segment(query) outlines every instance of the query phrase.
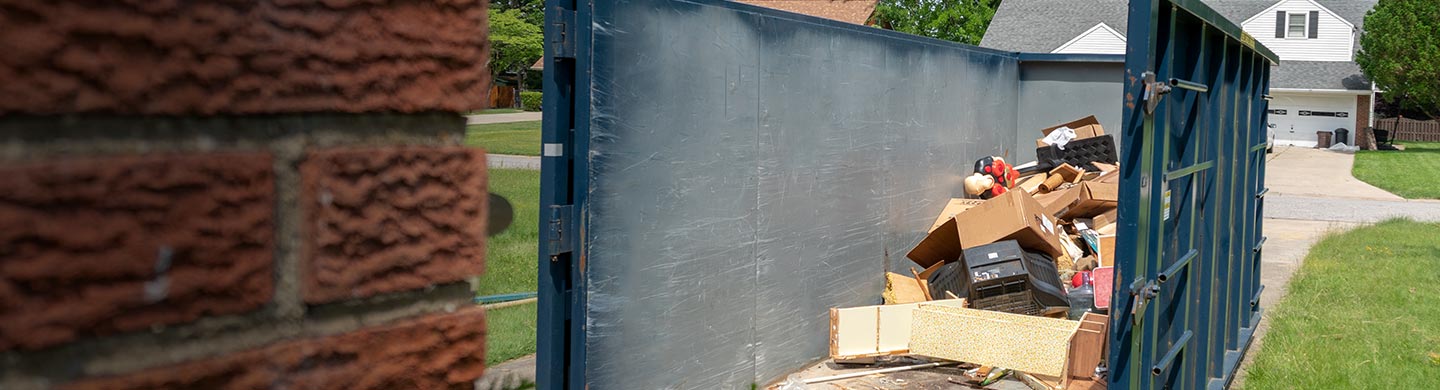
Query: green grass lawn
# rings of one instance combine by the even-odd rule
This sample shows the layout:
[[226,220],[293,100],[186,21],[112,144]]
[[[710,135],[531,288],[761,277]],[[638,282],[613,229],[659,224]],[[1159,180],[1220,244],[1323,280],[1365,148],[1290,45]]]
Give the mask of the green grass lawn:
[[1352,170],[1353,177],[1403,197],[1413,199],[1440,199],[1440,142],[1396,142],[1404,145],[1407,149],[1403,151],[1368,151],[1364,150],[1357,152]]
[[466,145],[482,147],[489,153],[534,156],[539,156],[541,145],[540,137],[541,127],[541,121],[529,121],[492,124],[471,125],[467,127]]
[[488,328],[486,365],[492,365],[527,355],[535,353],[537,337],[537,307],[534,303],[486,311]]
[[[476,296],[537,291],[538,218],[540,174],[537,170],[491,169],[489,173],[489,190],[508,199],[515,209],[515,220],[507,230],[488,240],[486,271],[476,282]],[[527,304],[488,311],[487,364],[494,364],[535,352],[536,332],[536,304]]]
[[1288,293],[1274,310],[1270,329],[1246,378],[1245,389],[1440,389],[1440,224],[1414,222],[1407,220],[1392,220],[1327,237],[1313,247],[1290,284]]

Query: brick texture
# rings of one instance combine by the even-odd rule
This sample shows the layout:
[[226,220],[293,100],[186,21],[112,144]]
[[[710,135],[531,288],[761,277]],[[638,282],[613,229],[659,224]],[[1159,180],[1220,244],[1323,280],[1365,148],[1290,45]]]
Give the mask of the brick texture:
[[122,0],[110,1],[60,0],[5,0],[0,7],[0,105],[0,113],[227,114],[322,112],[389,112],[464,111],[483,107],[489,82],[486,0],[261,0],[227,1]]
[[473,307],[456,313],[436,315],[380,328],[373,328],[340,335],[284,342],[243,352],[116,376],[91,379],[59,386],[63,390],[196,389],[226,390],[295,389],[325,390],[376,389],[468,389],[483,372],[485,359],[485,321],[483,308]]
[[486,165],[482,150],[462,147],[381,147],[312,150],[301,164],[301,198],[304,221],[303,296],[307,303],[320,303],[390,292],[418,289],[440,283],[455,282],[483,272],[485,247]]
[[87,336],[145,329],[156,324],[177,324],[209,315],[240,313],[257,309],[271,300],[272,292],[274,184],[271,157],[264,153],[218,153],[214,154],[131,156],[4,165],[0,170],[6,184],[0,187],[0,350],[41,348]]
[[1369,127],[1370,113],[1370,102],[1371,96],[1367,95],[1361,95],[1357,97],[1357,102],[1355,120],[1355,125],[1350,135],[1351,139],[1346,141],[1348,145],[1357,146],[1362,146],[1366,145],[1365,141],[1369,139],[1370,135],[1365,129]]

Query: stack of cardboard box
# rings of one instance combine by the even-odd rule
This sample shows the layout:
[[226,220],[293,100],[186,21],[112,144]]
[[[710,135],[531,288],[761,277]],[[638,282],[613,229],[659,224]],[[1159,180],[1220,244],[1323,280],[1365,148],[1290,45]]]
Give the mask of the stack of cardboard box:
[[[1102,364],[1107,336],[1108,289],[1095,288],[1097,305],[1074,320],[1064,318],[1071,308],[1040,305],[1043,310],[1028,312],[984,310],[970,291],[951,291],[950,286],[984,282],[994,276],[965,268],[967,250],[1013,240],[1030,258],[1053,259],[1055,275],[1040,275],[1052,280],[1057,276],[1069,290],[1072,276],[1083,271],[1113,276],[1120,168],[1116,161],[1092,161],[1063,165],[1022,178],[1009,191],[988,200],[952,198],[930,228],[928,235],[906,255],[920,267],[911,267],[908,274],[888,273],[885,305],[832,310],[832,357],[841,362],[890,355],[908,355],[963,362],[980,366],[1012,368],[1031,387],[1051,389],[1076,388],[1103,388],[1105,382],[1094,377],[1096,367]],[[1075,132],[1074,140],[1105,136],[1104,130],[1093,116],[1042,130],[1044,135],[1066,126]],[[946,272],[968,283],[946,280]],[[1050,147],[1042,140],[1037,140],[1037,147]],[[1015,289],[1026,289],[1022,280]],[[1026,268],[1024,272],[1036,272],[1037,268]],[[977,258],[970,263],[986,263]]]

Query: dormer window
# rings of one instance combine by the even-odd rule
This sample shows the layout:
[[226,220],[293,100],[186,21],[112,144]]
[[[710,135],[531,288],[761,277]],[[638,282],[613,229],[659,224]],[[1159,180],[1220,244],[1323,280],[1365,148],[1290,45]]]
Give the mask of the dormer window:
[[1276,38],[1295,39],[1317,39],[1319,16],[1319,11],[1301,12],[1295,12],[1277,11],[1275,28]]
[[1296,39],[1303,39],[1307,38],[1307,30],[1308,15],[1300,13],[1292,13],[1287,15],[1288,19],[1287,38]]

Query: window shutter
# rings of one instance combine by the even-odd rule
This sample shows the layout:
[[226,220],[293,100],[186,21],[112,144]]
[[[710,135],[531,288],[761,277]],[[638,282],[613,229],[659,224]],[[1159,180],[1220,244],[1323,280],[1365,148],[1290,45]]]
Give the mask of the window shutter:
[[1286,13],[1283,11],[1276,11],[1275,36],[1277,38],[1285,38],[1286,27],[1287,25]]
[[1319,11],[1309,11],[1309,25],[1308,38],[1313,39],[1317,38],[1318,34]]

